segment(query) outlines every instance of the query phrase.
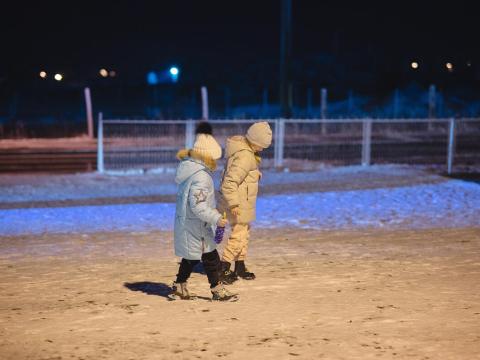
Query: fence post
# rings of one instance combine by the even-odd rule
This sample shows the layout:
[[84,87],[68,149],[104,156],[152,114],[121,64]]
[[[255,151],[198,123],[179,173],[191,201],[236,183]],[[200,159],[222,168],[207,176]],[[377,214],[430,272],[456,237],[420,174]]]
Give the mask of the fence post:
[[[327,115],[327,90],[326,88],[322,88],[321,91],[321,96],[320,111],[320,115],[321,119],[325,119]],[[321,129],[322,135],[325,135],[327,131],[326,126],[326,122],[322,122],[322,126]]]
[[278,159],[278,143],[277,145],[278,139],[278,119],[276,120],[274,120],[274,130],[273,134],[274,152],[274,165],[275,169],[277,167]]
[[189,149],[193,148],[195,134],[194,133],[194,120],[188,120],[186,121],[185,132],[185,146],[188,150]]
[[371,137],[372,121],[370,120],[364,120],[363,123],[363,129],[362,150],[362,166],[369,166],[371,161]]
[[456,119],[452,118],[449,121],[449,131],[448,148],[447,169],[447,173],[450,175],[452,172],[453,164],[455,153],[456,132],[455,125],[455,120]]
[[321,91],[321,114],[320,114],[322,119],[325,119],[327,115],[327,90],[326,88],[322,88]]
[[275,168],[279,167],[279,156],[278,158],[279,152],[279,127],[280,126],[279,124],[280,120],[278,119],[275,120],[274,137],[274,166]]
[[98,116],[98,126],[97,147],[97,171],[100,173],[104,173],[104,161],[103,140],[103,114],[101,111]]
[[279,136],[279,156],[278,154],[279,160],[279,165],[280,167],[283,166],[284,152],[284,148],[285,128],[285,119],[280,119]]
[[279,119],[275,120],[275,129],[274,156],[274,167],[278,168],[279,167],[283,166],[283,152],[284,146],[285,120],[283,119]]
[[93,120],[92,109],[91,94],[90,90],[87,86],[84,90],[85,101],[86,107],[87,127],[88,138],[92,139],[94,138],[93,129]]
[[206,87],[204,86],[201,87],[202,107],[202,120],[208,120],[209,118],[209,113],[208,96],[208,92]]

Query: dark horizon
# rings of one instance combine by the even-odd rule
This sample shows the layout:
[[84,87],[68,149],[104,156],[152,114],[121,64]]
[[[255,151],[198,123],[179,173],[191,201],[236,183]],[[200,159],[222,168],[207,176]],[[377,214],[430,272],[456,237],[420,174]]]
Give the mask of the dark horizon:
[[[173,64],[181,68],[181,82],[231,83],[242,77],[242,72],[256,74],[248,81],[273,84],[278,81],[280,45],[280,22],[281,0],[260,2],[246,1],[236,3],[185,1],[161,3],[150,1],[124,1],[95,3],[91,2],[61,3],[54,2],[30,4],[10,3],[4,6],[10,15],[1,24],[3,50],[0,59],[0,84],[21,82],[27,85],[37,80],[39,71],[66,73],[65,82],[72,81],[84,83],[97,79],[99,68],[115,69],[119,78],[129,82],[144,82],[146,71],[162,69]],[[467,2],[458,1],[448,7],[410,1],[393,4],[373,1],[363,3],[326,1],[322,2],[292,0],[293,56],[293,81],[330,84],[333,70],[325,65],[325,56],[343,77],[354,77],[362,73],[379,75],[364,80],[367,89],[408,80],[425,83],[448,76],[458,85],[470,86],[480,77],[478,64],[480,51],[476,45],[476,11]],[[450,75],[445,67],[446,62],[454,63],[454,70]],[[414,72],[409,66],[412,61],[418,61],[420,67]],[[387,84],[379,84],[379,77]]]

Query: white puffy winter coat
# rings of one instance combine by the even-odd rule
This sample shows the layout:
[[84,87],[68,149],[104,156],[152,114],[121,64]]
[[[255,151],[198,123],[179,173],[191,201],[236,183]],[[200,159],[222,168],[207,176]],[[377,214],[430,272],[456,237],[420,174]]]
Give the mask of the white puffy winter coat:
[[203,253],[210,252],[216,249],[216,244],[214,238],[217,222],[222,216],[216,209],[214,185],[210,170],[198,156],[191,157],[183,155],[186,157],[180,156],[182,160],[177,169],[175,181],[178,185],[178,189],[176,201],[176,208],[174,228],[174,239],[175,255],[190,260],[200,260]]

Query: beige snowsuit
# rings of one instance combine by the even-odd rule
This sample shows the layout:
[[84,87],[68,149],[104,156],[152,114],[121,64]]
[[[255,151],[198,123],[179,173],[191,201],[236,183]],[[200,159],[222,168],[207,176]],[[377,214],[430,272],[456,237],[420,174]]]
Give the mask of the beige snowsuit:
[[[256,202],[258,191],[258,184],[260,177],[260,172],[258,166],[260,159],[254,152],[244,136],[235,136],[227,139],[226,151],[227,161],[222,180],[220,192],[221,192],[219,206],[221,212],[225,211],[232,228],[232,232],[224,249],[222,260],[228,262],[245,260],[248,246],[249,234],[250,227],[249,223],[255,220],[256,214]],[[230,210],[238,206],[240,212],[239,216],[234,216]]]

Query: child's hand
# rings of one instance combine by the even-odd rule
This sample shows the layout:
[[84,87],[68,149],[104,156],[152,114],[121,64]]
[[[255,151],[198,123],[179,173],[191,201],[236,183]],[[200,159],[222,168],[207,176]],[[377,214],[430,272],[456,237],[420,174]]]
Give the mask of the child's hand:
[[217,226],[221,227],[225,227],[227,225],[228,221],[228,220],[224,218],[220,218],[217,223]]
[[238,217],[240,214],[240,210],[238,206],[231,209],[232,216],[233,215]]

